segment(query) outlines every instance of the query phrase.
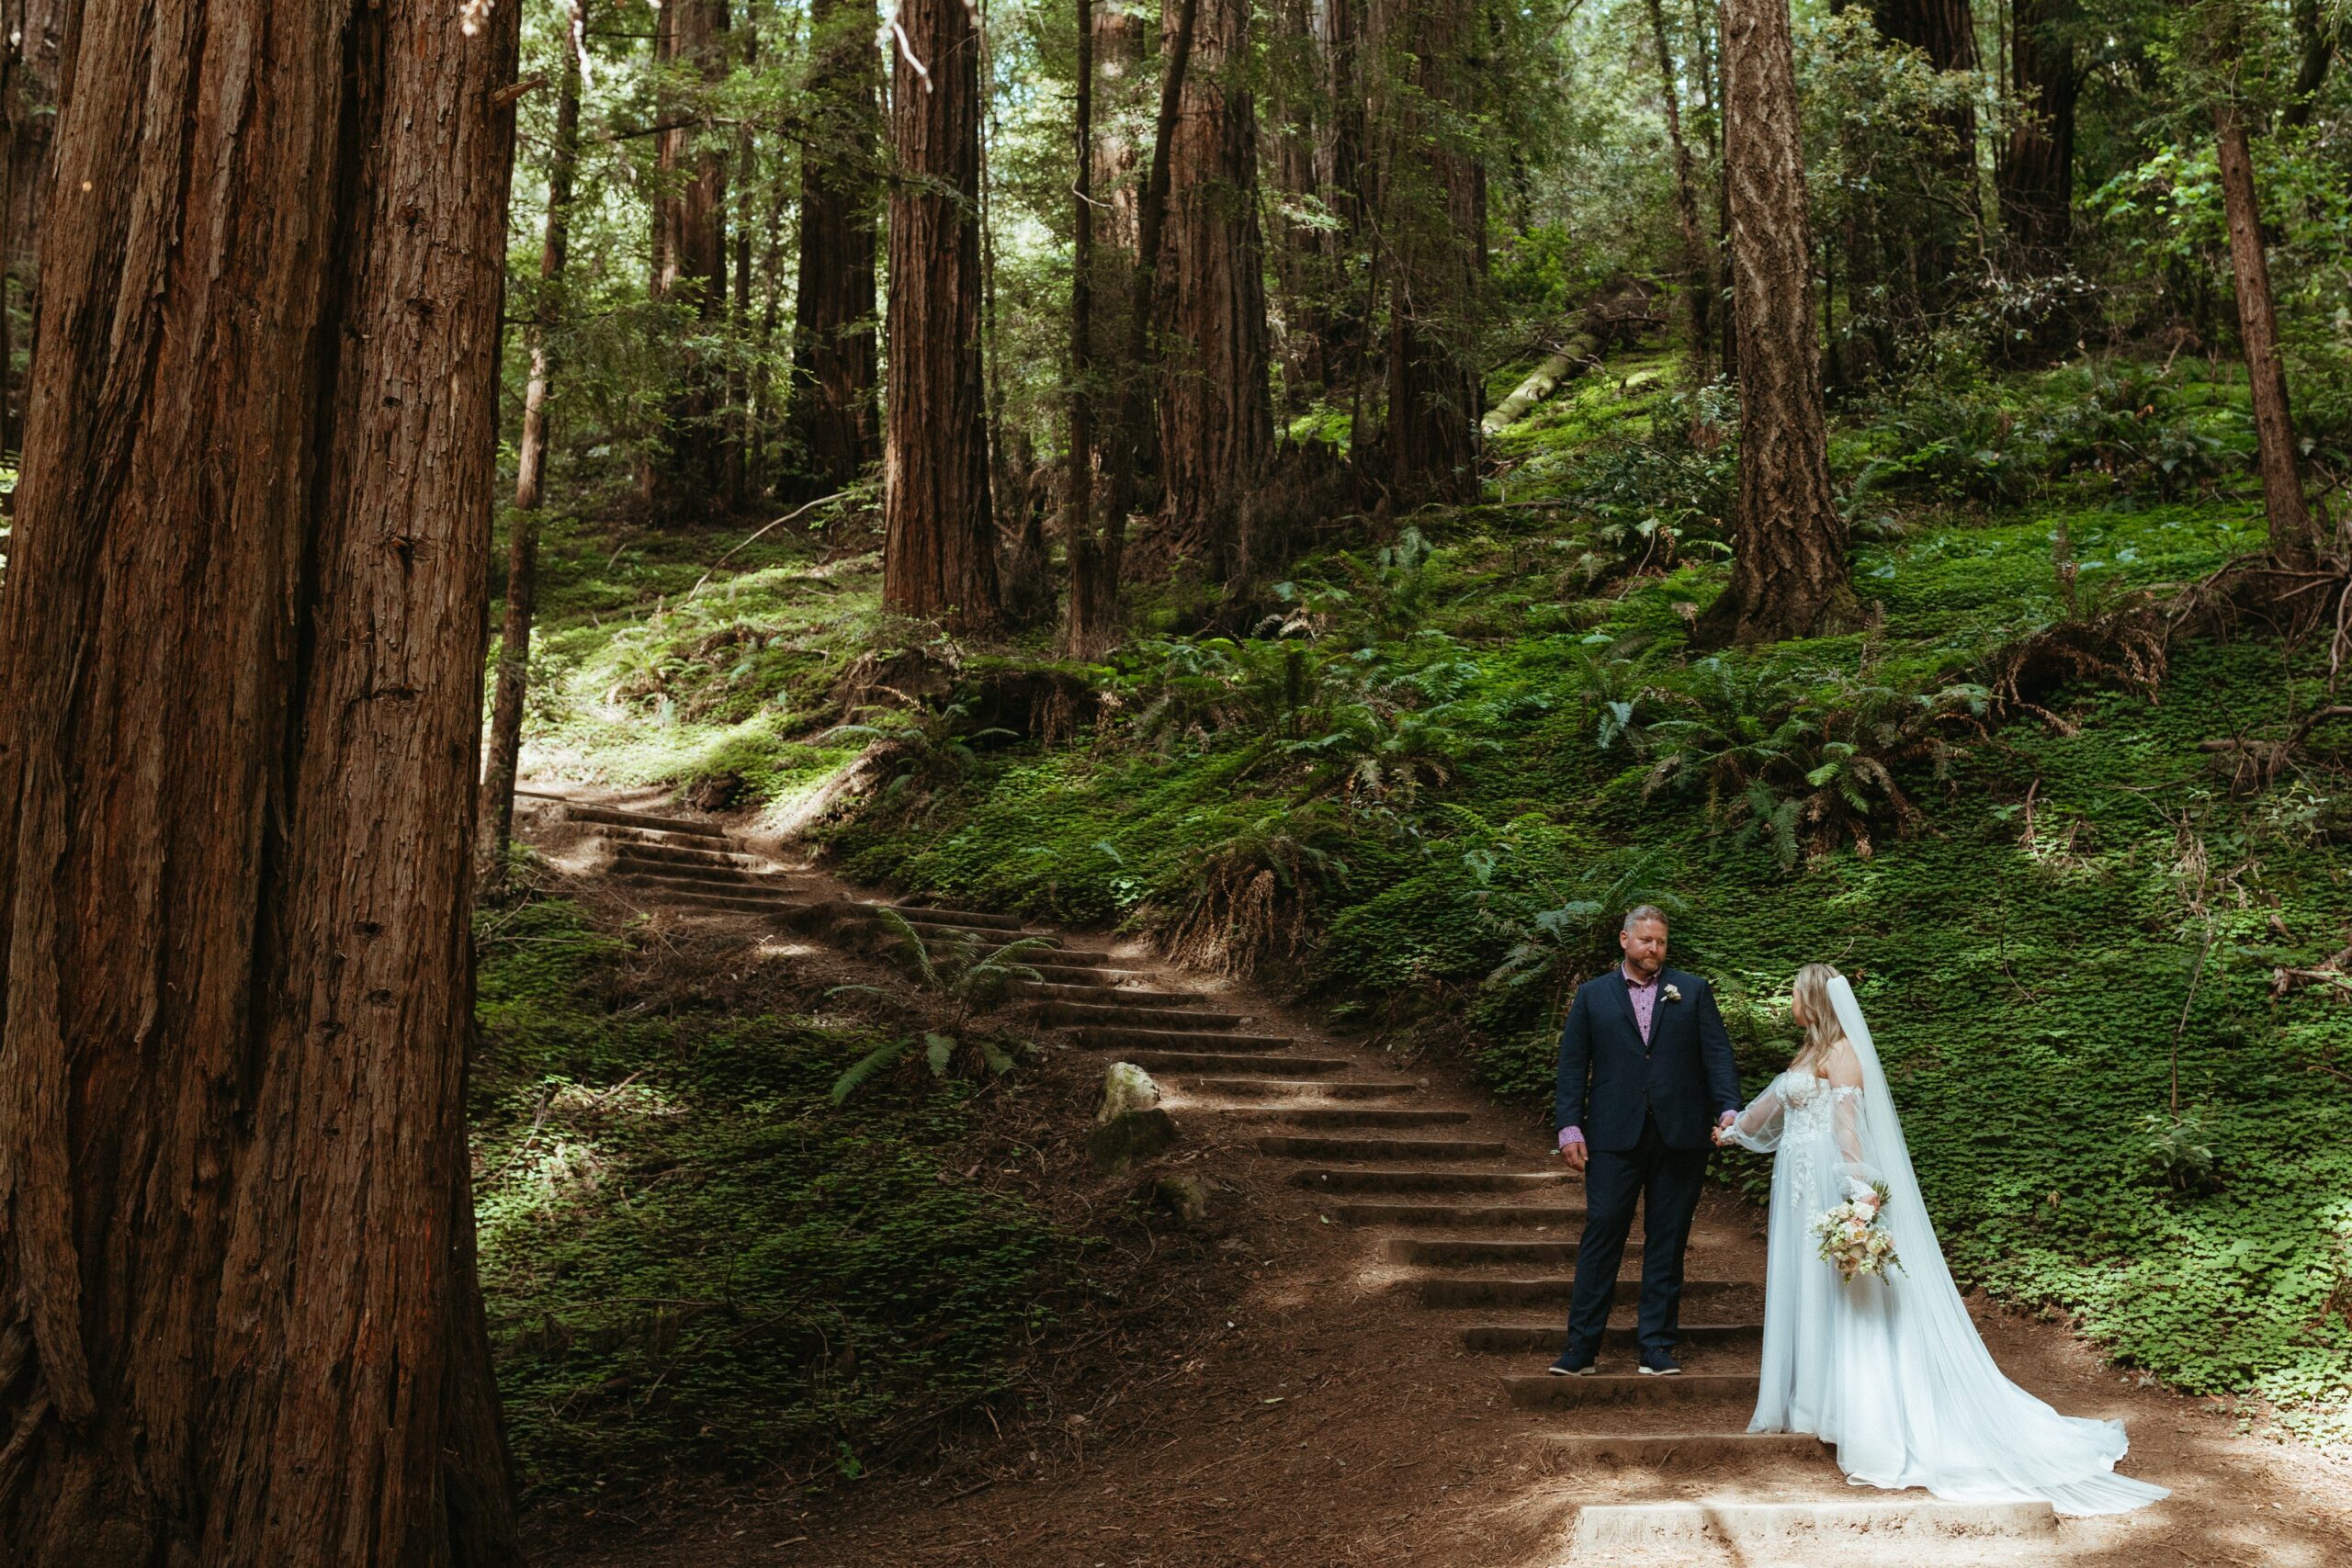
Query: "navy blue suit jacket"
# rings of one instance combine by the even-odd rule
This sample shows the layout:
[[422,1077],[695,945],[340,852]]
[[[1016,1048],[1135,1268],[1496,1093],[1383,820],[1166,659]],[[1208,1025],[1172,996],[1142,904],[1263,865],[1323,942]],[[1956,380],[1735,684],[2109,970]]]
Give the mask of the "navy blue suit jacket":
[[[1646,1116],[1654,1116],[1664,1142],[1676,1148],[1707,1147],[1721,1112],[1741,1109],[1740,1088],[1730,1043],[1711,988],[1700,976],[1669,967],[1661,970],[1650,1042],[1643,1042],[1621,964],[1579,987],[1559,1037],[1555,1127],[1579,1126],[1589,1148],[1629,1151],[1639,1143]],[[1666,998],[1669,984],[1679,991],[1679,1001]]]

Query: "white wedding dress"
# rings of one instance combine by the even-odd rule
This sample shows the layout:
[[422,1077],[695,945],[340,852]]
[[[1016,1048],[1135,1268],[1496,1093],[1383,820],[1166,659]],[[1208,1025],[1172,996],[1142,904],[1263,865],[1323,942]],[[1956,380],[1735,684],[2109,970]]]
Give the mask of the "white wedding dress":
[[[1982,1342],[1948,1270],[1917,1187],[1886,1080],[1849,986],[1841,976],[1829,984],[1839,1020],[1861,1063],[1861,1087],[1842,1089],[1814,1074],[1785,1071],[1737,1118],[1732,1136],[1747,1149],[1776,1154],[1770,1198],[1767,1284],[1759,1396],[1748,1430],[1812,1433],[1832,1445],[1849,1481],[1888,1488],[1923,1487],[1940,1498],[1977,1502],[2048,1499],[2061,1514],[2123,1513],[2167,1495],[2166,1488],[2112,1473],[2128,1447],[2120,1421],[2064,1416],[2005,1377]],[[1896,1245],[1900,1269],[1847,1283],[1819,1255],[1810,1224],[1828,1207],[1866,1193],[1873,1182],[1889,1189],[1882,1221]]]

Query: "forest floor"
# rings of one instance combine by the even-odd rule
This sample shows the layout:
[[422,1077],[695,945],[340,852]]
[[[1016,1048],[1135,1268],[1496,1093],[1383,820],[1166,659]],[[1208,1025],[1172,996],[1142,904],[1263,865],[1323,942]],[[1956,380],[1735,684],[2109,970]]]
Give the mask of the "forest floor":
[[[1627,1411],[1673,1412],[1682,1427],[1736,1431],[1746,1416],[1736,1401],[1653,1402],[1657,1382],[1606,1408],[1520,1408],[1503,1375],[1540,1374],[1549,1348],[1486,1355],[1464,1348],[1461,1329],[1498,1315],[1492,1307],[1423,1307],[1409,1272],[1389,1260],[1391,1230],[1334,1221],[1345,1205],[1295,1182],[1301,1161],[1258,1146],[1265,1118],[1170,1073],[1180,1143],[1123,1182],[1172,1171],[1201,1176],[1213,1197],[1205,1237],[1180,1267],[1196,1276],[1182,1303],[1113,1359],[1073,1357],[1031,1419],[958,1436],[929,1462],[825,1488],[748,1483],[616,1511],[563,1505],[543,1517],[549,1560],[578,1567],[989,1563],[1050,1568],[1142,1564],[1161,1568],[1258,1563],[1521,1568],[1588,1560],[1649,1561],[1573,1547],[1578,1509],[1623,1500],[1851,1497],[1825,1457],[1605,1462],[1553,1439],[1623,1427]],[[2124,1472],[2173,1488],[2167,1502],[2120,1519],[2071,1520],[2024,1544],[1938,1536],[1872,1538],[1862,1560],[1879,1563],[2232,1564],[2312,1568],[2352,1559],[2352,1469],[2296,1444],[2257,1437],[2224,1400],[2180,1397],[2108,1367],[2060,1323],[2029,1318],[1975,1295],[1970,1303],[1996,1357],[2014,1379],[2067,1413],[2123,1418],[2133,1440]],[[1167,969],[1137,944],[1077,937],[1130,973],[1124,985],[1186,992],[1334,1065],[1328,1077],[1386,1081],[1411,1105],[1458,1113],[1444,1137],[1500,1144],[1480,1169],[1556,1173],[1542,1126],[1441,1062],[1398,1067],[1376,1044],[1241,984]],[[1763,1213],[1728,1190],[1711,1189],[1693,1245],[1691,1277],[1725,1282],[1717,1305],[1749,1306],[1761,1271]],[[679,917],[707,943],[774,944],[775,917],[725,912]],[[1104,1189],[1065,1139],[1046,1180],[1099,1198]],[[1818,1554],[1691,1548],[1656,1559],[1680,1562],[1818,1560]],[[799,863],[792,878],[810,897],[870,896]],[[1736,1368],[1741,1351],[1700,1349],[1691,1378]],[[1509,1315],[1523,1325],[1560,1314],[1534,1305]],[[1695,1295],[1686,1323],[1711,1315]]]

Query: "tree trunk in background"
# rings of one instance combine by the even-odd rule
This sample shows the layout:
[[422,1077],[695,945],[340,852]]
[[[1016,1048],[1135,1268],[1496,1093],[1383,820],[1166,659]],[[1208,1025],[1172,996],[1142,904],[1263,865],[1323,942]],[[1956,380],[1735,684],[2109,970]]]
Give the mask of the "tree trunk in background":
[[812,69],[805,101],[808,130],[801,143],[801,219],[793,349],[793,382],[788,412],[796,445],[804,452],[811,494],[830,493],[853,483],[878,456],[876,211],[879,129],[878,84],[874,38],[876,13],[872,0],[814,0],[810,17]]
[[1828,479],[1800,124],[1794,82],[1788,0],[1723,0],[1726,177],[1728,181],[1741,403],[1738,486],[1733,523],[1735,558],[1732,582],[1694,627],[1693,643],[1751,642],[1815,635],[1849,619],[1856,604],[1846,576],[1847,527],[1834,502]]
[[1709,309],[1714,285],[1698,211],[1692,161],[1683,132],[1679,89],[1664,17],[1662,0],[1647,0],[1647,10],[1674,168],[1676,206],[1683,249],[1688,375],[1692,391],[1708,379],[1705,366],[1709,335]]
[[[756,145],[752,124],[747,117],[737,127],[732,157],[735,219],[728,240],[733,287],[728,310],[730,336],[739,347],[752,342],[752,290]],[[730,507],[746,505],[757,480],[754,471],[757,434],[753,423],[753,400],[750,365],[739,359],[729,363],[727,373],[727,444],[725,452],[726,492]],[[754,16],[747,10],[741,53],[747,70],[757,68],[760,40]]]
[[2234,100],[2224,97],[2215,107],[2220,168],[2229,234],[2241,340],[2248,374],[2270,544],[2273,553],[2289,559],[2307,555],[2312,542],[2311,520],[2300,478],[2294,436],[2245,120]]
[[[1713,68],[1703,74],[1714,84],[1713,141],[1716,169],[1716,270],[1721,288],[1718,308],[1722,373],[1726,379],[1737,382],[1739,351],[1736,272],[1731,258],[1731,175],[1725,153],[1725,111],[1724,106],[1727,78],[1721,5],[1714,5],[1714,59]],[[1702,0],[1692,0],[1695,26],[1703,47],[1708,30],[1698,17]]]
[[2029,112],[2012,126],[1997,172],[1998,204],[2005,235],[2017,265],[2029,276],[2049,276],[2068,265],[2076,99],[2080,82],[2074,44],[2057,29],[2069,17],[2073,0],[2011,0],[2011,89]]
[[[993,626],[1001,615],[982,381],[980,242],[978,221],[979,39],[963,0],[905,0],[898,13],[907,49],[893,55],[890,118],[898,176],[891,186],[889,223],[884,600],[889,609],[974,629]],[[928,83],[908,63],[908,51],[929,70]]]
[[7,226],[0,240],[0,452],[18,450],[21,400],[13,369],[13,332],[6,315],[12,301],[6,279],[15,281],[14,299],[21,301],[29,321],[37,309],[37,256],[59,79],[59,55],[68,17],[68,0],[0,0],[0,220]]
[[482,785],[476,879],[486,886],[501,878],[511,837],[535,606],[538,528],[548,442],[548,400],[556,363],[551,337],[559,323],[568,253],[569,220],[578,158],[581,83],[576,56],[567,47],[550,161],[538,296],[530,332],[530,365],[519,445],[502,633]]
[[1304,410],[1312,388],[1320,388],[1326,380],[1325,343],[1328,312],[1323,309],[1325,243],[1318,228],[1290,216],[1295,211],[1308,211],[1320,203],[1313,91],[1318,62],[1311,0],[1276,0],[1272,9],[1275,31],[1270,49],[1268,121],[1272,127],[1272,178],[1279,205],[1273,218],[1272,271],[1281,326],[1278,340],[1285,412]]
[[1097,639],[1111,623],[1115,605],[1080,603],[1080,594],[1099,592],[1106,580],[1095,555],[1099,547],[1092,521],[1094,439],[1092,423],[1094,236],[1096,162],[1094,105],[1098,16],[1091,0],[1075,0],[1076,92],[1074,120],[1073,236],[1067,457],[1069,470],[1064,503],[1064,530],[1070,581],[1069,606],[1062,626],[1062,649],[1069,656],[1089,659],[1101,651]]
[[1409,91],[1394,94],[1385,111],[1402,152],[1384,174],[1382,220],[1394,258],[1390,278],[1385,439],[1390,490],[1400,504],[1467,503],[1477,498],[1476,440],[1481,394],[1475,364],[1475,326],[1482,252],[1480,183],[1476,164],[1458,141],[1475,108],[1473,52],[1481,41],[1476,0],[1382,0],[1374,12],[1376,53],[1408,73]]
[[1316,146],[1316,180],[1338,227],[1322,240],[1329,297],[1321,333],[1323,380],[1327,394],[1359,384],[1363,374],[1367,334],[1366,297],[1349,281],[1351,265],[1365,250],[1365,226],[1371,192],[1367,157],[1367,107],[1363,65],[1366,0],[1320,0],[1318,34],[1327,111]]
[[1181,547],[1202,558],[1214,581],[1227,581],[1240,568],[1239,507],[1271,466],[1273,446],[1253,97],[1248,87],[1250,0],[1200,0],[1193,50],[1169,150],[1170,205],[1161,254],[1159,434],[1163,511]]
[[[691,310],[706,333],[726,319],[728,275],[725,232],[725,173],[718,152],[709,143],[706,88],[724,79],[727,70],[728,0],[672,0],[656,10],[654,60],[668,75],[659,109],[665,123],[682,120],[658,135],[655,160],[661,192],[654,202],[650,297],[656,303],[676,303]],[[648,466],[646,494],[656,513],[677,519],[702,516],[725,491],[727,434],[723,426],[725,380],[719,367],[691,348],[683,356],[660,450]]]
[[2336,24],[2325,17],[2321,0],[2292,0],[2290,14],[2298,42],[2299,62],[2296,79],[2290,95],[2281,112],[2281,123],[2292,129],[2308,124],[2318,91],[2324,84],[2336,50]]
[[[1100,247],[1122,254],[1131,266],[1138,239],[1138,216],[1143,183],[1135,122],[1144,105],[1146,21],[1140,10],[1142,0],[1108,0],[1092,7],[1092,39],[1096,81],[1091,180],[1100,227],[1096,239]],[[1114,332],[1123,325],[1124,317],[1103,324]]]
[[72,33],[53,152],[59,188],[101,193],[50,210],[16,547],[0,608],[0,1559],[16,1568],[347,1563],[468,1568],[521,1561],[476,1269],[463,1090],[474,1000],[469,903],[495,448],[497,346],[514,122],[518,6],[485,8],[469,37],[446,0],[130,0],[85,9]]
[[[1974,73],[1980,62],[1971,0],[1872,0],[1873,27],[1884,39],[1918,49],[1936,71]],[[1878,276],[1874,281],[1886,284],[1903,320],[1915,322],[1939,310],[1951,295],[1963,235],[1938,226],[1905,234],[1883,233],[1875,236],[1884,262],[1899,253],[1906,255],[1908,277]],[[1967,214],[1978,211],[1975,112],[1965,106],[1934,117],[1943,144],[1937,158],[1946,182]],[[1849,291],[1857,292],[1866,275],[1855,271],[1860,258],[1849,256]]]

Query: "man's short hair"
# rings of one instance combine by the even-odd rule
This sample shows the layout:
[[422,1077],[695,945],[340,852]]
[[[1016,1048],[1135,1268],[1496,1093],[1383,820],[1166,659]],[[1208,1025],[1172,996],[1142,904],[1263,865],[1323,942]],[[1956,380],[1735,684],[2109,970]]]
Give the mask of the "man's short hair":
[[1630,934],[1637,923],[1647,920],[1653,920],[1663,925],[1670,925],[1664,911],[1656,906],[1645,903],[1634,907],[1626,913],[1621,925],[1621,932]]

